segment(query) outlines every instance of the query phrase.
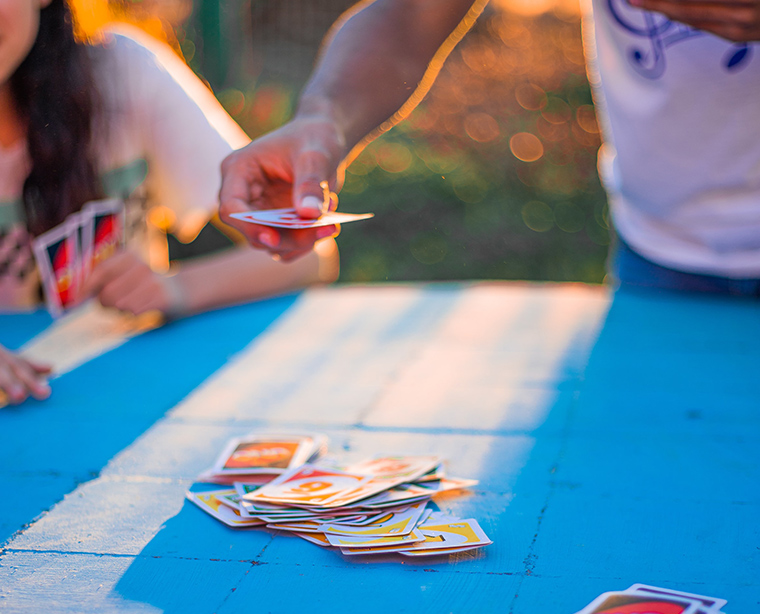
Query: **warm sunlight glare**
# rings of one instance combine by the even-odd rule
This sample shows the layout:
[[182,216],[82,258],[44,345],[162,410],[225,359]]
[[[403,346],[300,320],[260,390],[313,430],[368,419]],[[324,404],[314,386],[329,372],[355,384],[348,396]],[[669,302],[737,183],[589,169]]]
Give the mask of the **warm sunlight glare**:
[[492,0],[492,4],[497,7],[509,10],[519,14],[528,16],[537,15],[553,10],[566,14],[578,14],[580,10],[579,5],[579,0]]

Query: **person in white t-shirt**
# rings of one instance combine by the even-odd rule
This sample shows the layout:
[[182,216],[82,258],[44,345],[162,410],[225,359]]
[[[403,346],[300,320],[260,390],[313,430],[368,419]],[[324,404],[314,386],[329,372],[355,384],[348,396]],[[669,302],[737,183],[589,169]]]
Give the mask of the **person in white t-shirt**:
[[[593,0],[593,17],[585,21],[586,49],[604,136],[600,159],[604,183],[610,195],[612,219],[620,240],[613,266],[620,283],[760,296],[760,113],[757,102],[760,91],[760,49],[749,41],[760,40],[760,0]],[[230,156],[223,165],[222,217],[252,208],[295,206],[304,217],[314,217],[329,206],[318,186],[326,180],[337,190],[343,168],[369,140],[404,117],[424,95],[447,53],[466,32],[486,3],[481,0],[376,0],[343,17],[326,45],[291,122]],[[319,237],[304,231],[278,232],[265,227],[237,224],[253,245],[285,257],[303,253]],[[281,169],[290,169],[291,191],[283,191]]]
[[[146,213],[150,206],[160,205],[172,220],[171,231],[181,240],[190,241],[218,210],[219,166],[226,155],[249,140],[190,69],[168,49],[132,31],[111,32],[101,45],[89,46],[74,41],[71,18],[66,0],[5,0],[0,3],[0,307],[7,309],[28,308],[39,303],[39,279],[30,249],[31,238],[55,227],[90,200],[106,197],[124,198],[127,205],[127,249],[100,264],[85,282],[81,298],[94,295],[104,305],[136,314],[157,309],[173,318],[337,278],[337,253],[333,242],[323,242],[298,263],[284,264],[246,246],[186,262],[174,276],[156,273],[148,266]],[[0,346],[0,388],[13,402],[49,396],[46,365],[32,364]]]
[[[760,277],[760,117],[757,102],[760,95],[760,58],[756,46],[740,39],[737,43],[631,5],[627,0],[594,0],[593,21],[586,24],[585,37],[595,95],[605,141],[600,153],[600,172],[610,198],[610,208],[616,232],[622,242],[617,272],[622,281],[645,285],[673,285],[686,289],[756,294]],[[734,34],[752,36],[752,30],[736,27]],[[717,22],[720,32],[733,32],[722,22]],[[685,273],[677,283],[673,272]],[[683,3],[669,2],[677,8]]]

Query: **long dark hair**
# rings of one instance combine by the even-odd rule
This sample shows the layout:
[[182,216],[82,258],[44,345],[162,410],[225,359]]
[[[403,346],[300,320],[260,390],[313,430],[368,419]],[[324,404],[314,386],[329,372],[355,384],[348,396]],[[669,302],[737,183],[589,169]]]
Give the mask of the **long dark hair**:
[[50,4],[41,10],[39,32],[30,52],[11,78],[10,83],[18,111],[27,124],[27,146],[32,168],[23,186],[23,203],[29,232],[37,235],[64,221],[69,214],[80,209],[85,202],[102,196],[94,158],[94,147],[92,141],[93,123],[100,101],[94,81],[90,56],[85,45],[75,40],[70,10],[65,0],[52,0]]

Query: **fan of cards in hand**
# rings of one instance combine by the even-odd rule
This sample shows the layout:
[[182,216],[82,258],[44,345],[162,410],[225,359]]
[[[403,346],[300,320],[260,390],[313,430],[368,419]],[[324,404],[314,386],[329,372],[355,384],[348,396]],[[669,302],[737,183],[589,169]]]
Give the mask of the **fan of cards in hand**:
[[721,609],[727,602],[727,600],[641,584],[635,584],[624,591],[603,593],[577,614],[722,614]]
[[32,245],[35,258],[40,275],[45,301],[51,315],[58,317],[77,303],[79,290],[89,273],[101,262],[123,247],[125,239],[125,206],[123,201],[118,199],[106,199],[86,203],[81,210],[68,216],[64,222],[35,238]]
[[474,486],[478,481],[445,476],[444,460],[436,456],[382,456],[343,466],[318,458],[326,449],[326,438],[320,435],[284,436],[252,434],[246,437],[231,440],[212,468],[199,476],[200,481],[228,485],[227,489],[202,492],[187,492],[187,498],[203,510],[228,526],[242,528],[258,526],[290,532],[319,546],[339,548],[344,555],[362,555],[396,553],[406,556],[445,555],[479,548],[492,543],[475,519],[463,519],[430,509],[427,504],[438,494]]

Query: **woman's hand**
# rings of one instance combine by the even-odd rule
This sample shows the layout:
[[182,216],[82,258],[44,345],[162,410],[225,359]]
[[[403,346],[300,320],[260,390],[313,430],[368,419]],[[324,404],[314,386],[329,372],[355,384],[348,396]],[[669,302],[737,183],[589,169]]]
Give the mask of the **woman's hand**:
[[101,263],[90,274],[80,292],[81,299],[96,297],[103,306],[110,307],[136,315],[155,310],[170,315],[175,315],[183,310],[182,295],[173,278],[156,273],[136,255],[128,251],[122,251]]
[[52,392],[47,382],[47,377],[51,371],[51,366],[30,361],[0,346],[0,390],[5,393],[10,404],[19,404],[31,396],[36,399],[41,400],[48,398]]

